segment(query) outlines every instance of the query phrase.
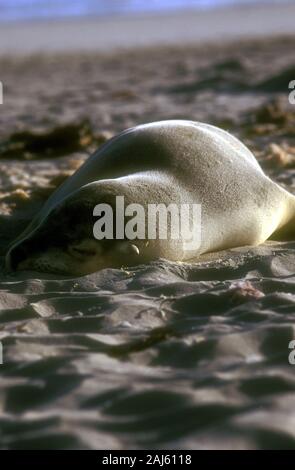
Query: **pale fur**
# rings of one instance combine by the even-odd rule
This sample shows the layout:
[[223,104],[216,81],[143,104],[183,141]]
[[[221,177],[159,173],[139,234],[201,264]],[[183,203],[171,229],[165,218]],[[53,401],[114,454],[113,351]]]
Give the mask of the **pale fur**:
[[[19,269],[29,269],[79,275],[85,274],[107,267],[114,267],[148,261],[160,257],[181,261],[195,258],[204,253],[245,245],[256,245],[262,243],[279,230],[280,236],[292,231],[295,219],[295,197],[270,180],[264,173],[253,155],[238,139],[226,132],[208,124],[188,121],[164,121],[138,126],[123,132],[98,149],[48,200],[40,212],[29,226],[13,243],[7,255],[7,266]],[[62,221],[62,215],[83,209],[92,210],[97,203],[113,198],[117,195],[125,195],[126,204],[135,202],[146,206],[150,203],[202,204],[202,244],[192,249],[187,249],[183,240],[135,240],[136,250],[126,251],[126,242],[120,241],[106,252],[89,234],[77,240],[66,242],[62,247],[56,246],[57,238],[67,230]],[[52,220],[57,227],[49,241],[44,243],[44,234],[51,229]]]

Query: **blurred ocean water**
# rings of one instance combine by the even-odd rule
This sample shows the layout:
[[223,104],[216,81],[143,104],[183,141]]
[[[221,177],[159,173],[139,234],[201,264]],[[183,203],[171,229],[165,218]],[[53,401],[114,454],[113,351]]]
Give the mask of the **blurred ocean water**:
[[62,1],[58,0],[0,0],[0,21],[9,21],[13,20],[57,18],[97,15],[130,14],[144,12],[161,12],[177,10],[188,8],[201,9],[205,9],[237,4],[276,3],[281,3],[277,0],[149,0],[147,3],[146,0],[66,0]]

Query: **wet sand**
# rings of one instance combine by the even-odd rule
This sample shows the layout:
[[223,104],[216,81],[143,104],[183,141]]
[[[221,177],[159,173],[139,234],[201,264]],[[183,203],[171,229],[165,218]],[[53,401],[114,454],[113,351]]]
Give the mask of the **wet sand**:
[[268,175],[295,194],[295,108],[288,103],[288,83],[295,78],[294,36],[242,41],[231,44],[149,48],[121,53],[71,53],[18,57],[12,56],[0,59],[1,79],[5,86],[4,104],[0,108],[0,248],[2,266],[0,281],[0,337],[4,350],[4,364],[0,366],[1,380],[0,407],[0,448],[123,449],[137,448],[230,449],[295,448],[294,408],[295,394],[294,366],[288,364],[289,342],[295,338],[295,241],[283,242],[270,241],[260,247],[245,247],[214,254],[192,263],[173,263],[162,260],[133,268],[111,269],[75,279],[37,273],[5,273],[2,259],[9,243],[29,221],[56,187],[80,165],[94,149],[112,135],[127,127],[149,121],[178,118],[206,121],[233,132],[251,148]]

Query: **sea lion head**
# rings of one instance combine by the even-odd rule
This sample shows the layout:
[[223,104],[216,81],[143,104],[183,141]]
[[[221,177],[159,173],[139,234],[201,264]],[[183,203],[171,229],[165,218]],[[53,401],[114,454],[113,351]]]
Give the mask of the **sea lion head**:
[[86,185],[64,200],[50,211],[36,227],[23,238],[21,237],[12,245],[6,257],[6,265],[8,269],[20,271],[27,270],[38,271],[50,273],[59,273],[65,275],[86,275],[104,268],[117,268],[129,265],[138,264],[139,258],[139,249],[133,242],[125,239],[106,239],[98,240],[94,237],[93,230],[95,219],[93,215],[93,209],[97,203],[114,204],[114,195],[107,189],[103,192],[98,190],[98,183]]

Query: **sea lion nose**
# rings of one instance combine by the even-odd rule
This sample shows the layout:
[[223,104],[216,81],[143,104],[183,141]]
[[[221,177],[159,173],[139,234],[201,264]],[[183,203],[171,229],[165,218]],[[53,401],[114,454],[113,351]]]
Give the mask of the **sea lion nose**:
[[6,257],[5,261],[6,269],[10,271],[14,271],[17,270],[17,266],[27,257],[27,253],[24,247],[22,246],[18,246],[11,248]]

